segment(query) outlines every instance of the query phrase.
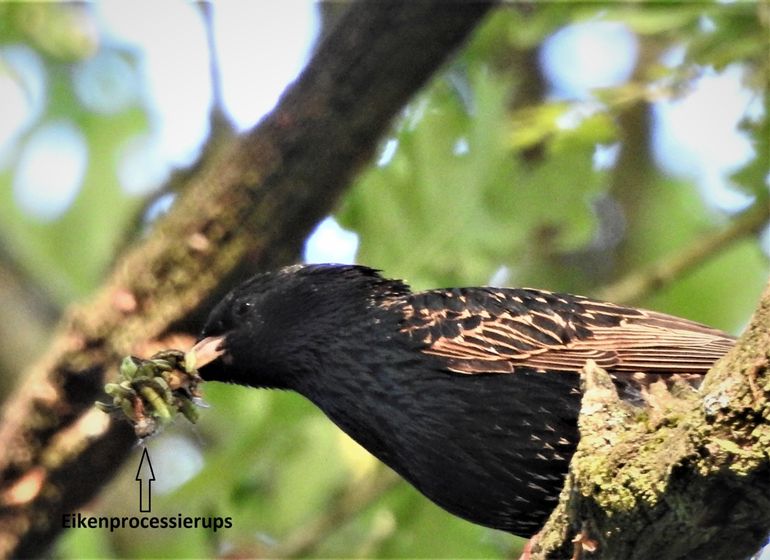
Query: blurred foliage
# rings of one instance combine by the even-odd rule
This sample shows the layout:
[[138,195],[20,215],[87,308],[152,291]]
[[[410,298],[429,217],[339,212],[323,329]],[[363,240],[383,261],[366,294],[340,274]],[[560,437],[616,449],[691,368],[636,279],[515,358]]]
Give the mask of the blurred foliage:
[[[383,269],[387,275],[408,279],[416,288],[488,283],[493,276],[504,283],[587,293],[683,248],[706,232],[723,227],[731,218],[727,212],[709,206],[696,184],[664,175],[651,164],[648,117],[633,135],[625,117],[657,96],[679,96],[705,68],[720,71],[736,63],[744,70],[745,86],[763,101],[764,114],[739,124],[755,145],[755,157],[731,177],[758,204],[767,204],[769,159],[767,30],[758,22],[756,4],[668,3],[642,4],[548,3],[504,6],[491,16],[462,51],[405,109],[384,141],[381,156],[361,174],[340,207],[337,219],[360,236],[359,262]],[[95,290],[142,202],[124,192],[115,173],[122,146],[152,125],[147,107],[137,97],[116,112],[99,112],[87,107],[74,82],[78,66],[109,51],[136,71],[137,53],[106,42],[85,4],[0,4],[0,69],[31,87],[2,60],[8,46],[21,46],[38,59],[46,79],[40,109],[0,157],[0,239],[18,266],[62,305]],[[210,407],[194,430],[181,424],[149,443],[159,485],[175,487],[175,464],[203,462],[203,467],[189,480],[162,495],[155,490],[153,515],[232,515],[234,528],[220,531],[68,531],[55,549],[58,558],[269,556],[271,544],[303,531],[309,521],[330,508],[341,488],[373,471],[373,461],[308,403],[292,394],[211,385],[204,388]],[[402,483],[318,544],[313,557],[511,557],[521,541],[451,517]],[[522,66],[549,36],[567,24],[595,20],[623,22],[640,40],[639,65],[629,82],[599,92],[590,104],[522,94],[539,69]],[[643,304],[735,331],[745,322],[766,279],[768,266],[757,238],[735,244],[680,280],[646,299]],[[13,196],[16,164],[35,131],[64,118],[84,136],[88,154],[87,170],[74,201],[60,217],[46,222],[25,213]],[[136,464],[129,464],[87,512],[106,515],[137,515]],[[618,144],[623,152],[613,166],[594,165],[596,149]],[[685,49],[682,62],[666,67],[658,55],[672,48]]]
[[[97,56],[111,64],[127,63],[129,69],[137,70],[136,54],[105,41],[98,33],[95,20],[84,5],[41,3],[0,3],[0,60],[8,56],[10,48],[21,52],[26,62],[35,62],[39,72],[20,72],[7,62],[0,65],[0,74],[7,72],[18,79],[23,89],[28,92],[30,111],[33,116],[22,128],[0,158],[0,237],[4,245],[30,277],[43,279],[40,284],[58,304],[62,304],[88,294],[98,285],[114,255],[115,249],[142,200],[120,188],[117,173],[120,152],[128,142],[147,130],[149,120],[146,107],[141,105],[138,98],[130,99],[118,112],[95,109],[84,96],[78,82],[85,65]],[[32,139],[52,124],[64,124],[84,139],[87,167],[76,196],[64,213],[52,220],[30,215],[21,208],[16,197],[18,162],[31,154]],[[112,68],[108,64],[100,70],[102,82],[109,79]],[[43,83],[44,91],[37,95],[37,80]],[[103,95],[116,93],[108,89]]]

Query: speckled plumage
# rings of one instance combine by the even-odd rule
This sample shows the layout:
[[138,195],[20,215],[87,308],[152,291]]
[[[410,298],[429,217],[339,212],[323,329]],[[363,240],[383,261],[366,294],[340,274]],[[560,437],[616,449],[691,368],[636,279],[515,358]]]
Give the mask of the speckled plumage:
[[528,289],[480,288],[445,289],[414,293],[400,281],[383,279],[376,271],[360,266],[314,265],[290,267],[255,277],[235,289],[212,311],[202,337],[223,337],[224,355],[200,370],[203,378],[253,386],[294,390],[311,400],[336,424],[440,506],[471,521],[524,536],[535,534],[554,506],[578,438],[577,419],[580,404],[579,371],[589,357],[608,370],[625,396],[638,400],[650,381],[678,376],[695,381],[735,343],[733,338],[715,329],[664,314],[610,304],[576,296]]

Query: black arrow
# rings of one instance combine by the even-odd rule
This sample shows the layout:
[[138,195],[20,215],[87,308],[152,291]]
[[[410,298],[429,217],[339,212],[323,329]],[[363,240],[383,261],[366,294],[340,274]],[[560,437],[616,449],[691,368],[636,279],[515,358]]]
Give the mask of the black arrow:
[[[145,447],[142,454],[136,476],[135,480],[139,481],[139,496],[140,512],[151,512],[151,483],[155,478],[147,448]],[[147,493],[144,492],[144,484],[146,480],[147,486]]]

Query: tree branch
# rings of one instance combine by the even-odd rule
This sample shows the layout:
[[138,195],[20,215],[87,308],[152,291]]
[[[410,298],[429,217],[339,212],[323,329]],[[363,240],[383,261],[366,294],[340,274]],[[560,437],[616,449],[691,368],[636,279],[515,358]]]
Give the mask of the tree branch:
[[645,270],[636,271],[600,290],[597,297],[608,301],[630,303],[638,301],[672,283],[735,242],[760,231],[770,218],[770,205],[765,201],[759,201],[742,214],[733,219],[726,228],[706,234],[695,240],[681,251],[663,258]]
[[36,352],[45,346],[52,330],[62,311],[43,289],[22,270],[5,248],[0,247],[0,316],[14,320],[0,321],[0,404],[15,385],[19,377],[19,373],[33,358]]
[[378,468],[376,472],[372,473],[356,484],[343,488],[340,492],[321,513],[304,524],[299,528],[282,539],[279,545],[269,551],[269,555],[276,558],[297,558],[306,556],[317,548],[319,544],[325,540],[333,530],[363,511],[376,500],[402,480],[394,472],[386,468]]
[[31,367],[25,385],[5,406],[0,431],[0,556],[39,556],[61,530],[61,514],[73,510],[94,496],[128,455],[134,438],[126,424],[112,421],[91,407],[121,356],[131,353],[146,356],[159,347],[180,346],[180,339],[173,340],[174,329],[200,305],[223,278],[233,273],[247,253],[258,268],[274,267],[296,258],[303,240],[313,225],[331,210],[354,173],[373,153],[378,139],[394,115],[467,35],[490,7],[488,3],[445,4],[437,1],[412,3],[354,3],[317,50],[310,64],[266,119],[242,137],[223,144],[189,184],[169,214],[158,223],[152,235],[125,254],[93,300],[69,311],[50,350]]
[[532,548],[532,559],[570,557],[575,540],[597,546],[595,554],[584,551],[585,558],[668,559],[692,558],[729,560],[746,558],[758,550],[764,542],[770,522],[770,429],[765,418],[770,417],[770,290],[769,284],[749,326],[734,348],[712,368],[699,391],[682,390],[676,398],[663,391],[655,395],[650,408],[633,410],[619,402],[606,372],[588,367],[584,377],[584,396],[580,419],[581,437],[559,505]]

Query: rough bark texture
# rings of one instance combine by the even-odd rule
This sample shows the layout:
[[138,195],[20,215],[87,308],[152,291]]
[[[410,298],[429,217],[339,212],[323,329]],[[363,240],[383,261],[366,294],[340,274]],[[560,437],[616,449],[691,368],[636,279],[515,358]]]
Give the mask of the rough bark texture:
[[285,95],[273,113],[247,134],[223,145],[191,181],[169,215],[158,224],[151,236],[127,252],[93,300],[68,312],[50,349],[29,370],[24,384],[3,409],[0,442],[0,557],[42,555],[61,528],[61,514],[74,509],[93,497],[131,451],[134,435],[125,423],[113,422],[92,407],[105,381],[114,375],[119,358],[127,354],[147,355],[162,347],[180,347],[192,339],[179,337],[174,327],[185,322],[222,280],[234,272],[247,254],[254,268],[271,268],[295,259],[310,228],[331,209],[359,166],[372,155],[378,139],[394,115],[468,34],[489,8],[489,3],[361,3],[352,5],[318,48],[307,69]]
[[531,558],[571,558],[576,544],[572,540],[577,536],[596,551],[583,550],[583,558],[680,560],[696,558],[720,560],[745,559],[761,547],[770,529],[770,370],[770,290],[768,286],[750,324],[734,349],[711,369],[700,391],[684,391],[675,398],[662,390],[654,401],[655,407],[642,410],[631,408],[619,401],[607,373],[589,364],[583,374],[585,392],[580,420],[581,438],[559,506],[533,546]]

